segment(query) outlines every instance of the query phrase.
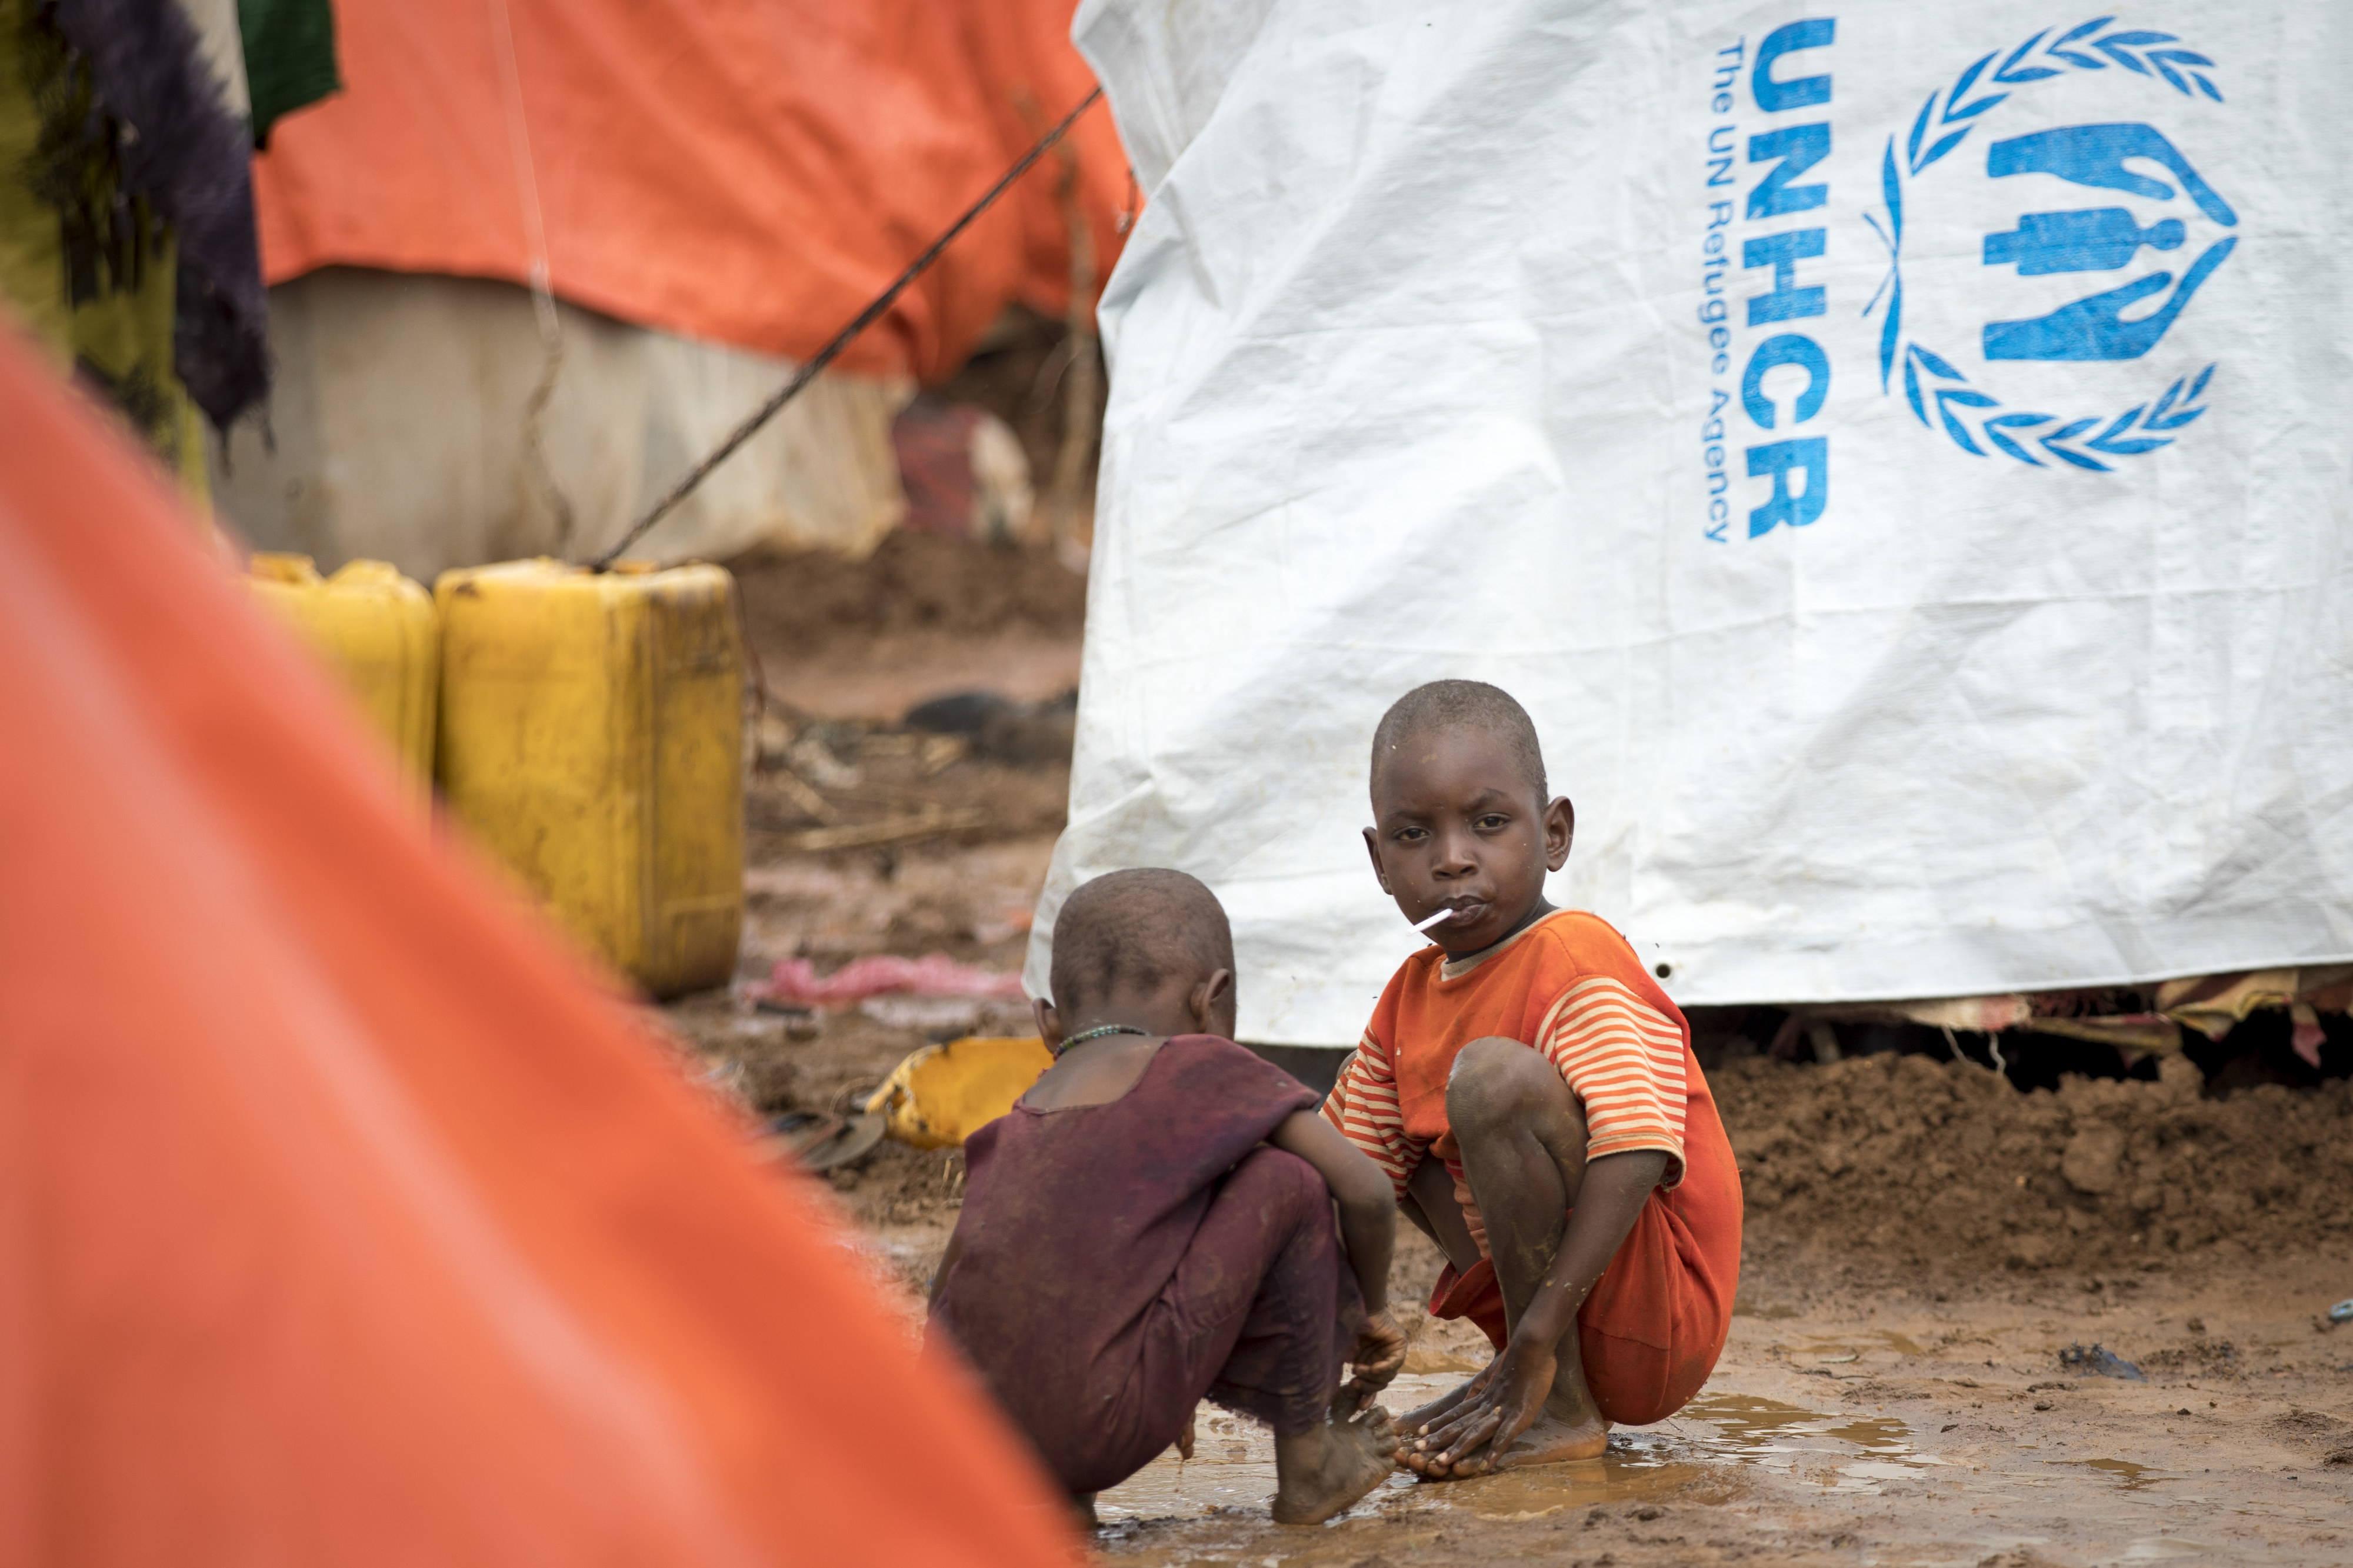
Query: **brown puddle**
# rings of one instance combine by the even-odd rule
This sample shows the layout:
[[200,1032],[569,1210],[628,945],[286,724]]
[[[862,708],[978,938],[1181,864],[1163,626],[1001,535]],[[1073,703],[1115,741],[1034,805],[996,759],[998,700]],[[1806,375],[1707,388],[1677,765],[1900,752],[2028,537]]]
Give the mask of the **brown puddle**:
[[[1097,1516],[1107,1525],[1120,1521],[1199,1516],[1224,1507],[1262,1510],[1275,1488],[1272,1437],[1269,1428],[1204,1403],[1197,1414],[1195,1458],[1181,1461],[1172,1448],[1122,1484],[1096,1495]],[[1401,1373],[1385,1394],[1382,1404],[1394,1414],[1422,1405],[1461,1382],[1459,1373]],[[1376,1508],[1395,1489],[1411,1489],[1417,1479],[1401,1469],[1352,1512]]]
[[2153,1472],[2151,1468],[2136,1463],[2114,1458],[2092,1458],[2080,1460],[2053,1460],[2047,1463],[2073,1465],[2106,1471],[2116,1476],[2125,1490],[2131,1491],[2147,1489],[2165,1478],[2162,1474]]
[[[1913,1452],[1908,1426],[1885,1417],[1846,1418],[1747,1395],[1702,1394],[1674,1418],[1652,1427],[1621,1430],[1598,1461],[1541,1468],[1460,1482],[1425,1485],[1401,1469],[1349,1515],[1461,1510],[1485,1520],[1521,1520],[1590,1504],[1678,1496],[1687,1501],[1719,1504],[1744,1489],[1736,1468],[1752,1466],[1802,1472],[1827,1492],[1867,1492],[1936,1461]],[[1196,1458],[1186,1463],[1166,1453],[1121,1486],[1098,1494],[1096,1510],[1104,1522],[1203,1515],[1223,1507],[1260,1510],[1275,1487],[1271,1434],[1256,1424],[1205,1405],[1198,1421]],[[1393,1412],[1413,1407],[1454,1386],[1453,1376],[1408,1374],[1398,1377],[1383,1401]]]

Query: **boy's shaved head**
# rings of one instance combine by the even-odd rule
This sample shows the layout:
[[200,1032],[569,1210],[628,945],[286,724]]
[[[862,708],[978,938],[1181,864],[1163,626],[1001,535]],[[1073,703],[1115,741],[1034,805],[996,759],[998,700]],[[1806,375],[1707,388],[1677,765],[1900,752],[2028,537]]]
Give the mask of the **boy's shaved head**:
[[1500,688],[1479,681],[1447,679],[1424,684],[1408,692],[1388,708],[1376,731],[1372,750],[1370,783],[1377,798],[1385,763],[1414,736],[1434,730],[1481,730],[1503,739],[1520,765],[1538,804],[1548,797],[1546,773],[1535,729],[1523,706]]
[[1195,984],[1235,964],[1229,919],[1214,894],[1197,879],[1175,869],[1140,868],[1110,873],[1084,883],[1071,894],[1055,920],[1050,981],[1055,1006],[1066,1018],[1076,1019],[1082,1006],[1118,994],[1154,991],[1176,977]]

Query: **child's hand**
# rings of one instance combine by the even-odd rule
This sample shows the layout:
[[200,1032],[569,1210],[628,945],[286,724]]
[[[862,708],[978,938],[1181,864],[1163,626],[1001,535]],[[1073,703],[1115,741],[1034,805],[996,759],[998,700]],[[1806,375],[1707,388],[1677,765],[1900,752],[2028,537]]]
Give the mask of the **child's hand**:
[[1406,1351],[1406,1335],[1388,1310],[1367,1314],[1349,1359],[1351,1369],[1368,1388],[1377,1389],[1387,1385],[1401,1369]]
[[1481,1383],[1413,1445],[1426,1456],[1427,1473],[1469,1475],[1494,1469],[1515,1440],[1542,1416],[1558,1364],[1556,1348],[1529,1336],[1516,1334],[1485,1371]]

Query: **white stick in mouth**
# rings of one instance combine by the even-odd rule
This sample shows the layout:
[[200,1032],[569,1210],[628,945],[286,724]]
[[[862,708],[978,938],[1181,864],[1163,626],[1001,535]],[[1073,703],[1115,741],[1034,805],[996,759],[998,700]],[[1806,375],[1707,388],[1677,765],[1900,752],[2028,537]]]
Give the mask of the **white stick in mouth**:
[[1432,927],[1452,918],[1458,911],[1451,907],[1440,910],[1421,921],[1415,923],[1414,928],[1417,931],[1427,931]]

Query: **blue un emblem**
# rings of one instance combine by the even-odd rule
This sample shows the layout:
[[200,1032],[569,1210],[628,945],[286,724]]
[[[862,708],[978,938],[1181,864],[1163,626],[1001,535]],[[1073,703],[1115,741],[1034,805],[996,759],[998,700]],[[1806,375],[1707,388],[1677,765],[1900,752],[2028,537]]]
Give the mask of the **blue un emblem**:
[[[2053,37],[2047,29],[2007,53],[1984,56],[1927,98],[1907,132],[1889,136],[1882,162],[1883,211],[1869,217],[1889,253],[1888,273],[1866,314],[1883,309],[1879,355],[1883,392],[1900,391],[1920,423],[1975,457],[2005,457],[2028,465],[2111,471],[2116,459],[2158,450],[2200,415],[2215,364],[2185,365],[2145,384],[2128,405],[2096,413],[2033,405],[2051,396],[2047,381],[2027,401],[1998,386],[2003,363],[2090,363],[2150,361],[2238,245],[2238,213],[2158,122],[2111,119],[2000,136],[2000,108],[2021,91],[2045,95],[2099,72],[2145,89],[2156,104],[2221,103],[2209,59],[2168,33],[2113,28],[2105,17]],[[1981,285],[1968,291],[1988,311],[1974,344],[1986,367],[1975,380],[1924,337],[1917,302],[1907,322],[1905,240],[1908,205],[1915,229],[1932,169],[1965,167],[1970,142],[1982,147],[1989,200],[2027,204],[2015,218],[1981,235]],[[2042,308],[2005,314],[2000,301],[2030,298]]]

